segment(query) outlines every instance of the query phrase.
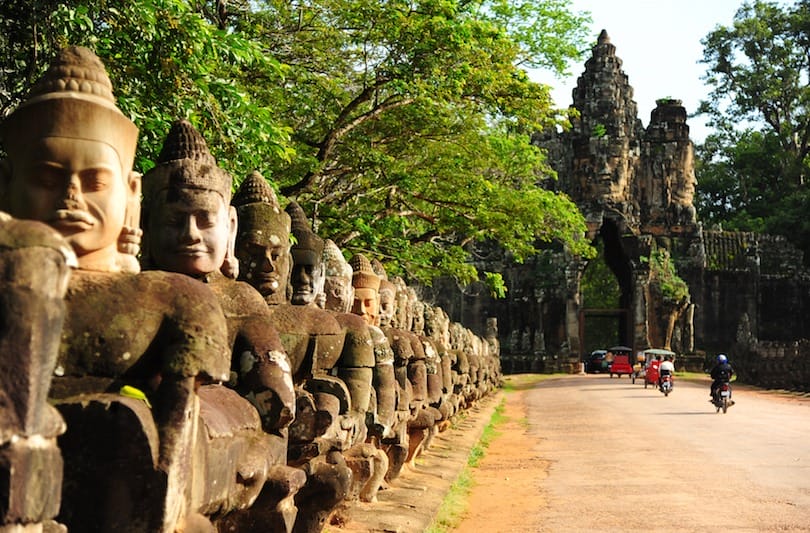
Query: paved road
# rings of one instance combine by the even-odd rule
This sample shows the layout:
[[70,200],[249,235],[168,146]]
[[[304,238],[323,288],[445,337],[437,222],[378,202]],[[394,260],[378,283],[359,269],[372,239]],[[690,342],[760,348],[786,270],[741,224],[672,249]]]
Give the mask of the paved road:
[[552,462],[548,475],[542,484],[548,506],[540,511],[544,531],[754,531],[810,531],[810,399],[791,399],[736,387],[734,391],[735,404],[726,414],[718,413],[708,401],[708,383],[678,382],[669,398],[625,377],[619,379],[601,375],[563,377],[541,383],[527,394],[529,433],[540,441],[528,452]]

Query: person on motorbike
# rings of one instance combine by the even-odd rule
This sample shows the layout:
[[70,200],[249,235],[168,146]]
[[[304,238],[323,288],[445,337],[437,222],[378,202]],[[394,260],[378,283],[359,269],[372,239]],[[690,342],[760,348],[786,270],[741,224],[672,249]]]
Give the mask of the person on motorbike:
[[709,373],[713,381],[711,385],[710,394],[711,399],[713,400],[716,392],[723,382],[730,380],[734,373],[733,367],[729,364],[727,356],[724,354],[719,354],[716,359],[716,363]]
[[[659,387],[661,386],[662,382],[664,376],[668,375],[672,377],[674,376],[675,367],[674,366],[673,358],[671,355],[667,355],[664,360],[660,363],[659,370]],[[673,383],[674,386],[674,380]]]

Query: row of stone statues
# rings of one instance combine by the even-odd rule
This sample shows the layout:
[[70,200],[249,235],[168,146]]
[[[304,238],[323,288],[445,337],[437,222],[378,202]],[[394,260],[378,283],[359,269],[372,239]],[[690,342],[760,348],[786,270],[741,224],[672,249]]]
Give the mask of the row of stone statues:
[[267,180],[253,172],[232,196],[232,177],[218,165],[200,134],[185,119],[174,122],[154,167],[142,177],[132,170],[139,129],[116,107],[109,78],[101,61],[87,48],[69,47],[60,54],[26,100],[0,124],[0,138],[9,156],[0,165],[0,280],[1,284],[0,423],[0,531],[190,531],[320,532],[337,505],[348,499],[373,500],[455,415],[498,386],[500,377],[496,338],[483,339],[449,318],[442,309],[423,302],[401,278],[388,279],[382,264],[357,253],[348,263],[335,243],[314,233],[301,207],[291,200],[283,210]]

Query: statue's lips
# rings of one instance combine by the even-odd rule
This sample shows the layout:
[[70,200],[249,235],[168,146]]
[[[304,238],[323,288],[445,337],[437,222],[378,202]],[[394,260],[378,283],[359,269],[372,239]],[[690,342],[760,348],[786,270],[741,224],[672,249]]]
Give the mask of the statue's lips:
[[174,252],[176,255],[192,257],[198,257],[207,253],[205,249],[189,247],[184,247],[182,248],[177,248]]
[[278,288],[279,282],[278,276],[274,275],[254,275],[254,279],[257,283],[264,284],[268,284],[274,289]]
[[50,225],[66,228],[89,229],[95,226],[96,222],[94,218],[85,211],[79,210],[60,209],[56,211],[48,222]]

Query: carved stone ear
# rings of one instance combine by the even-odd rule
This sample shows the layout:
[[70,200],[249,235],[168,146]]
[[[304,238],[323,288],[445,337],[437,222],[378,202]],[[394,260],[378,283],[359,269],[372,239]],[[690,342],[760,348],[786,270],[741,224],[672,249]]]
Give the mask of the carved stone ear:
[[118,239],[118,265],[121,271],[133,273],[138,273],[141,268],[137,258],[140,252],[143,233],[140,227],[141,209],[141,174],[133,171],[127,176],[127,198],[124,224]]
[[235,207],[229,205],[229,220],[230,228],[227,249],[223,264],[219,270],[228,278],[237,279],[239,271],[239,264],[235,254],[236,238],[238,226],[238,221]]

